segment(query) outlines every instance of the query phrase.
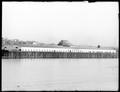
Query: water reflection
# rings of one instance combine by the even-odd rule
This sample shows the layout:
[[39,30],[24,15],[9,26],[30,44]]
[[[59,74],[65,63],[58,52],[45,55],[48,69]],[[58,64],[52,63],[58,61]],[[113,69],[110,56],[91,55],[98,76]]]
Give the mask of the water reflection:
[[93,89],[97,90],[102,89],[106,90],[110,89],[114,89],[114,90],[118,88],[118,59],[3,59],[2,62],[2,89],[5,90],[95,90]]

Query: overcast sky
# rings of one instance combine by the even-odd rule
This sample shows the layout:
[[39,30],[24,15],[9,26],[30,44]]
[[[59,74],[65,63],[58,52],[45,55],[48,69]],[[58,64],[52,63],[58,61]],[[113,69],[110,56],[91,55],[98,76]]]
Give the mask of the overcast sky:
[[37,41],[45,43],[53,43],[57,44],[60,40],[67,40],[74,44],[79,45],[87,45],[96,46],[99,44],[103,46],[113,46],[117,47],[118,45],[118,3],[116,2],[99,2],[95,3],[79,2],[2,2],[2,36],[10,39],[31,40]]

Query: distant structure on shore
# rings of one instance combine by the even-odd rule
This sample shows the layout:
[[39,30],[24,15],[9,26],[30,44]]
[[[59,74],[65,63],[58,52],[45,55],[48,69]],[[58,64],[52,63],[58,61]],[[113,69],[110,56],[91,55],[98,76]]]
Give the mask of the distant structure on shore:
[[61,40],[58,44],[58,46],[64,46],[69,47],[73,45],[67,40]]

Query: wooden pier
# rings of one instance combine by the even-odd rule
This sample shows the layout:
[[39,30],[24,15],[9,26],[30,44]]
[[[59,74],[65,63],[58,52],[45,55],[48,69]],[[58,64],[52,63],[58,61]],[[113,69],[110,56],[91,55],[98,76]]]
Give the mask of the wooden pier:
[[30,58],[118,58],[118,53],[113,53],[107,52],[101,53],[103,52],[92,52],[94,53],[88,52],[70,52],[72,51],[68,52],[58,52],[54,51],[52,52],[48,52],[34,51],[12,51],[2,50],[2,58],[5,59],[15,59]]

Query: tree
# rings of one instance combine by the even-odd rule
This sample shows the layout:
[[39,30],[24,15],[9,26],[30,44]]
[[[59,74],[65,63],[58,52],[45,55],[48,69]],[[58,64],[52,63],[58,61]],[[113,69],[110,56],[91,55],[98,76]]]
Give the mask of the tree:
[[57,44],[60,46],[67,46],[68,47],[72,45],[73,44],[69,43],[70,42],[66,40],[62,40]]
[[100,45],[96,46],[99,48],[100,48]]

